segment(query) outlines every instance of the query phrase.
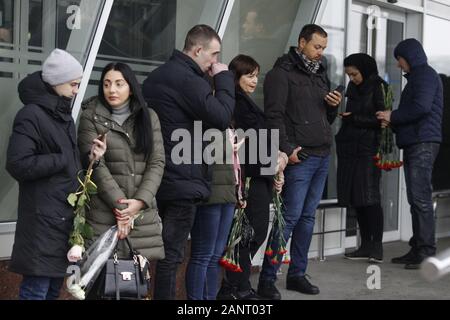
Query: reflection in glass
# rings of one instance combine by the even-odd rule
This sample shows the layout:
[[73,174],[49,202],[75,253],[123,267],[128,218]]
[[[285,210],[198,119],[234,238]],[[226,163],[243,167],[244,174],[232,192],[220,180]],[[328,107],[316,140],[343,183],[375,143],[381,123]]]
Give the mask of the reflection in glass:
[[123,0],[115,0],[105,31],[94,68],[85,97],[87,98],[97,94],[96,89],[100,76],[100,70],[110,61],[123,61],[129,63],[136,74],[139,81],[143,81],[149,72],[169,59],[174,49],[182,50],[186,34],[194,25],[202,23],[209,25],[215,28],[218,24],[226,1],[222,0],[139,0],[135,1]]
[[[399,104],[402,88],[402,72],[397,66],[396,60],[394,58],[394,50],[397,45],[403,38],[403,23],[391,20],[387,20],[386,41],[386,51],[380,54],[384,57],[383,61],[378,61],[378,64],[385,66],[385,74],[379,74],[393,87],[394,97],[394,104],[393,108],[397,109]],[[399,170],[393,170],[389,172],[383,171],[381,183],[381,194],[385,220],[384,225],[385,231],[398,230],[398,207],[399,185]],[[398,159],[400,156],[400,151],[396,146],[393,151]]]
[[175,45],[175,23],[177,0],[161,0],[159,1],[147,1],[143,2],[117,1],[113,7],[102,41],[99,53],[106,55],[119,56],[123,57],[165,61],[169,58]]
[[[254,100],[258,106],[263,107],[263,92],[262,88],[265,75],[273,66],[277,58],[281,56],[286,52],[286,48],[291,45],[295,46],[297,43],[289,43],[289,39],[292,32],[298,34],[301,30],[293,30],[294,23],[301,6],[302,1],[280,0],[281,1],[261,0],[237,0],[234,4],[228,23],[223,40],[223,62],[228,63],[238,54],[244,54],[249,55],[256,59],[261,66],[260,75],[260,79],[257,89],[253,95]],[[305,16],[311,13],[305,11]]]
[[[448,20],[429,15],[425,18],[425,33],[424,37],[426,41],[424,45],[425,50],[429,59],[429,64],[439,73],[443,83],[444,95],[443,128],[443,139],[438,156],[435,162],[433,173],[433,191],[450,190],[450,171],[448,165],[450,162],[450,77],[450,65],[449,61],[450,45],[450,41],[444,41],[441,33],[435,30],[450,30],[450,21]],[[438,215],[439,218],[439,210]]]
[[33,0],[29,2],[29,29],[28,27],[29,33],[29,37],[28,44],[31,46],[42,47],[42,30],[43,14],[42,16],[43,10],[43,0]]
[[[345,43],[345,6],[337,1],[328,1],[323,13],[317,22],[320,25],[328,32],[328,45],[325,51],[325,61],[330,82],[331,90],[344,83],[344,76],[343,63],[345,51],[344,45]],[[337,195],[336,184],[337,166],[336,147],[334,142],[331,149],[331,155],[328,178],[322,199],[336,199]],[[340,127],[340,120],[337,118],[332,125],[332,129],[333,135],[337,134]],[[342,103],[340,107],[344,108],[344,103]]]
[[14,15],[14,0],[0,0],[0,43],[12,43],[14,39],[13,38]]
[[448,20],[428,15],[425,20],[424,37],[426,40],[425,45],[425,49],[429,59],[429,64],[439,73],[443,74],[450,75],[450,62],[449,64],[450,43],[448,40],[444,40],[442,36],[441,30],[450,30],[450,20]]
[[[57,41],[57,48],[66,48],[68,44],[72,32],[82,27],[80,22],[81,16],[80,8],[81,0],[58,0],[57,5],[56,21]],[[84,13],[87,14],[87,12]]]
[[[16,182],[5,170],[7,144],[11,133],[13,120],[17,112],[22,105],[17,94],[17,87],[20,81],[28,74],[40,70],[43,59],[57,46],[70,52],[84,64],[92,36],[103,6],[104,0],[87,0],[71,1],[61,0],[53,1],[31,0],[22,0],[29,2],[28,11],[24,10],[22,6],[15,5],[15,1],[0,0],[0,95],[2,99],[2,110],[0,117],[0,222],[15,221],[17,213],[18,186]],[[78,9],[83,18],[80,28],[73,27],[74,12],[70,9]],[[18,39],[12,39],[12,26],[17,25],[23,25],[24,20],[29,22],[23,32],[16,32]],[[14,8],[22,9],[14,13]],[[43,16],[47,19],[44,24]],[[52,1],[56,5],[51,5]],[[78,6],[70,8],[74,5]]]

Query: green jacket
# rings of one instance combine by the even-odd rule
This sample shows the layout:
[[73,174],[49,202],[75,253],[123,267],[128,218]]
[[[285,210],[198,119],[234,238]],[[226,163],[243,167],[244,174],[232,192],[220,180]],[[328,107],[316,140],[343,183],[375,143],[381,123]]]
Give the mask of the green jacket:
[[[134,120],[139,107],[130,106],[132,114],[121,126],[112,120],[111,112],[96,98],[92,98],[84,103],[78,131],[78,145],[82,155],[88,154],[92,144],[92,140],[109,129],[106,140],[107,144],[107,150],[99,165],[93,172],[93,181],[98,185],[98,194],[93,196],[89,204],[90,209],[86,214],[87,222],[93,227],[96,238],[117,223],[113,211],[114,207],[121,210],[126,207],[116,202],[121,199],[139,199],[146,203],[146,208],[141,212],[141,216],[135,220],[134,228],[130,233],[129,238],[134,248],[151,260],[164,259],[164,253],[161,219],[158,214],[155,197],[163,175],[165,160],[164,150],[159,119],[155,112],[149,108],[152,127],[152,152],[146,162],[144,154],[135,154]],[[128,255],[123,242],[119,247],[121,256]]]
[[[205,204],[206,205],[236,203],[237,202],[236,195],[236,185],[233,166],[232,164],[226,164],[226,162],[223,164],[216,164],[212,165],[212,173],[211,194],[208,200]],[[226,144],[230,145],[231,144],[224,134],[224,149]],[[231,145],[227,148],[231,151]]]

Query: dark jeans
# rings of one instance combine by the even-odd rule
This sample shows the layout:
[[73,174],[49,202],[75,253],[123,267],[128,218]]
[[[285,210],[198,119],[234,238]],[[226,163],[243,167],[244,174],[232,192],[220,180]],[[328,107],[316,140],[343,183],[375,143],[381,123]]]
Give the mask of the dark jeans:
[[410,146],[404,149],[404,168],[408,202],[411,207],[413,235],[409,242],[413,250],[422,257],[434,255],[436,251],[435,236],[435,221],[432,200],[432,174],[434,162],[439,151],[440,144],[435,143],[422,143]]
[[175,201],[171,202],[158,202],[159,211],[162,221],[163,226],[162,235],[164,244],[165,258],[157,262],[155,278],[154,300],[174,300],[176,293],[176,278],[178,266],[183,262],[185,249],[190,231],[194,222],[195,214],[198,206],[193,202],[180,202]]
[[222,204],[199,206],[195,218],[194,225],[191,232],[191,255],[186,273],[186,282],[187,298],[190,300],[216,300],[219,274],[220,268],[219,261],[224,252],[233,219],[235,207],[235,203]]
[[60,292],[62,286],[65,278],[53,278],[45,277],[27,276],[23,276],[19,291],[19,300],[54,300],[58,299]]
[[239,263],[243,272],[236,272],[226,271],[225,278],[226,285],[230,285],[236,287],[238,291],[246,291],[251,288],[250,279],[252,265],[251,261],[253,257],[257,252],[266,239],[268,230],[270,215],[270,205],[272,198],[272,189],[273,183],[271,179],[263,178],[251,178],[249,191],[245,213],[248,218],[250,224],[253,228],[255,233],[249,247],[239,246]]
[[[316,210],[321,200],[328,173],[329,161],[329,156],[325,157],[311,156],[301,163],[296,165],[290,165],[285,170],[285,183],[282,196],[285,208],[284,213],[284,217],[286,225],[284,231],[284,237],[287,241],[292,236],[290,247],[290,254],[291,262],[289,266],[287,277],[296,277],[305,275],[307,267],[309,246],[311,241],[314,227]],[[271,264],[272,257],[265,255],[262,270],[260,274],[260,281],[275,281],[277,272],[281,264]],[[278,243],[274,242],[272,249],[278,251]],[[282,261],[282,256],[278,254],[278,261]],[[274,239],[278,238],[275,234]]]

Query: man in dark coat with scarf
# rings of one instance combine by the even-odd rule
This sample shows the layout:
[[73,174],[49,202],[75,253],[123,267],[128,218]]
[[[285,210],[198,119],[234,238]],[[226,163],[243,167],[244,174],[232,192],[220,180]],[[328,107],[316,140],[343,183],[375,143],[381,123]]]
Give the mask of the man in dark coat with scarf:
[[[328,42],[328,33],[318,25],[311,24],[303,27],[298,39],[298,46],[290,48],[289,52],[278,59],[272,70],[268,72],[264,84],[264,97],[265,113],[269,129],[278,129],[280,137],[280,150],[289,156],[289,165],[285,170],[285,183],[283,193],[283,201],[285,208],[283,215],[286,223],[283,233],[286,240],[291,237],[290,255],[291,261],[286,279],[286,289],[308,294],[318,294],[320,291],[318,287],[310,283],[306,274],[308,253],[313,233],[316,210],[320,202],[328,175],[332,137],[331,124],[335,119],[342,96],[338,91],[330,91],[330,84],[322,58]],[[258,295],[267,299],[279,300],[282,296],[275,285],[280,264],[272,264],[272,259],[266,256],[263,263],[258,286]],[[278,262],[282,258],[277,256]]]
[[411,248],[409,252],[403,256],[392,259],[392,263],[405,264],[405,269],[418,269],[421,263],[426,257],[434,255],[436,251],[435,236],[435,224],[432,200],[432,186],[431,181],[434,162],[438,153],[442,139],[443,88],[441,80],[436,71],[428,64],[426,55],[420,42],[415,39],[406,39],[398,44],[394,52],[395,57],[398,61],[398,67],[404,71],[408,82],[403,91],[398,110],[378,112],[378,119],[382,120],[385,125],[391,125],[396,135],[396,142],[399,148],[404,149],[404,167],[408,201],[411,207],[413,235],[409,242]]
[[[74,212],[67,200],[68,195],[78,189],[77,174],[81,167],[77,145],[75,125],[71,112],[71,103],[78,90],[83,71],[81,64],[66,51],[55,49],[43,64],[43,69],[30,75],[20,82],[18,89],[20,98],[25,105],[17,114],[14,121],[12,134],[9,141],[6,169],[19,183],[18,218],[11,262],[9,268],[12,272],[22,274],[23,278],[19,292],[19,300],[53,300],[58,298],[68,266],[67,253],[70,248],[68,243],[73,224]],[[96,138],[88,158],[99,160],[106,150],[106,144]]]

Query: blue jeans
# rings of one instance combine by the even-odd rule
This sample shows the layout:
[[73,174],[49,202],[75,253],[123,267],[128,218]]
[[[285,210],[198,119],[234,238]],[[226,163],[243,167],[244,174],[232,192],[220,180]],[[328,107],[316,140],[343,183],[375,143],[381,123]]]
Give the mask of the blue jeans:
[[[288,166],[285,171],[285,181],[284,190],[282,195],[285,208],[284,213],[285,224],[284,235],[286,242],[292,234],[290,249],[290,254],[291,262],[289,266],[287,277],[296,277],[305,275],[307,267],[309,246],[311,241],[314,227],[316,210],[321,200],[328,173],[329,163],[329,156],[325,157],[320,157],[310,156],[308,159],[299,164],[292,166]],[[270,257],[265,256],[261,273],[260,274],[260,281],[275,281],[277,272],[281,264],[272,265]],[[278,261],[281,261],[282,256],[278,254]],[[274,242],[274,252],[278,244]],[[274,239],[279,238],[274,235]]]
[[64,278],[53,278],[45,277],[27,276],[23,276],[19,291],[19,300],[56,300],[59,296],[61,288],[63,284]]
[[193,227],[191,231],[191,256],[186,273],[186,282],[187,298],[190,300],[215,300],[218,289],[218,280],[220,268],[219,261],[223,254],[230,230],[234,214],[235,204],[218,204],[212,205],[200,206],[197,211]]
[[432,256],[436,253],[435,234],[435,221],[432,200],[432,174],[434,162],[438,154],[440,145],[436,143],[422,143],[410,146],[404,149],[404,168],[408,202],[411,207],[413,235],[409,242],[415,253],[422,257]]

